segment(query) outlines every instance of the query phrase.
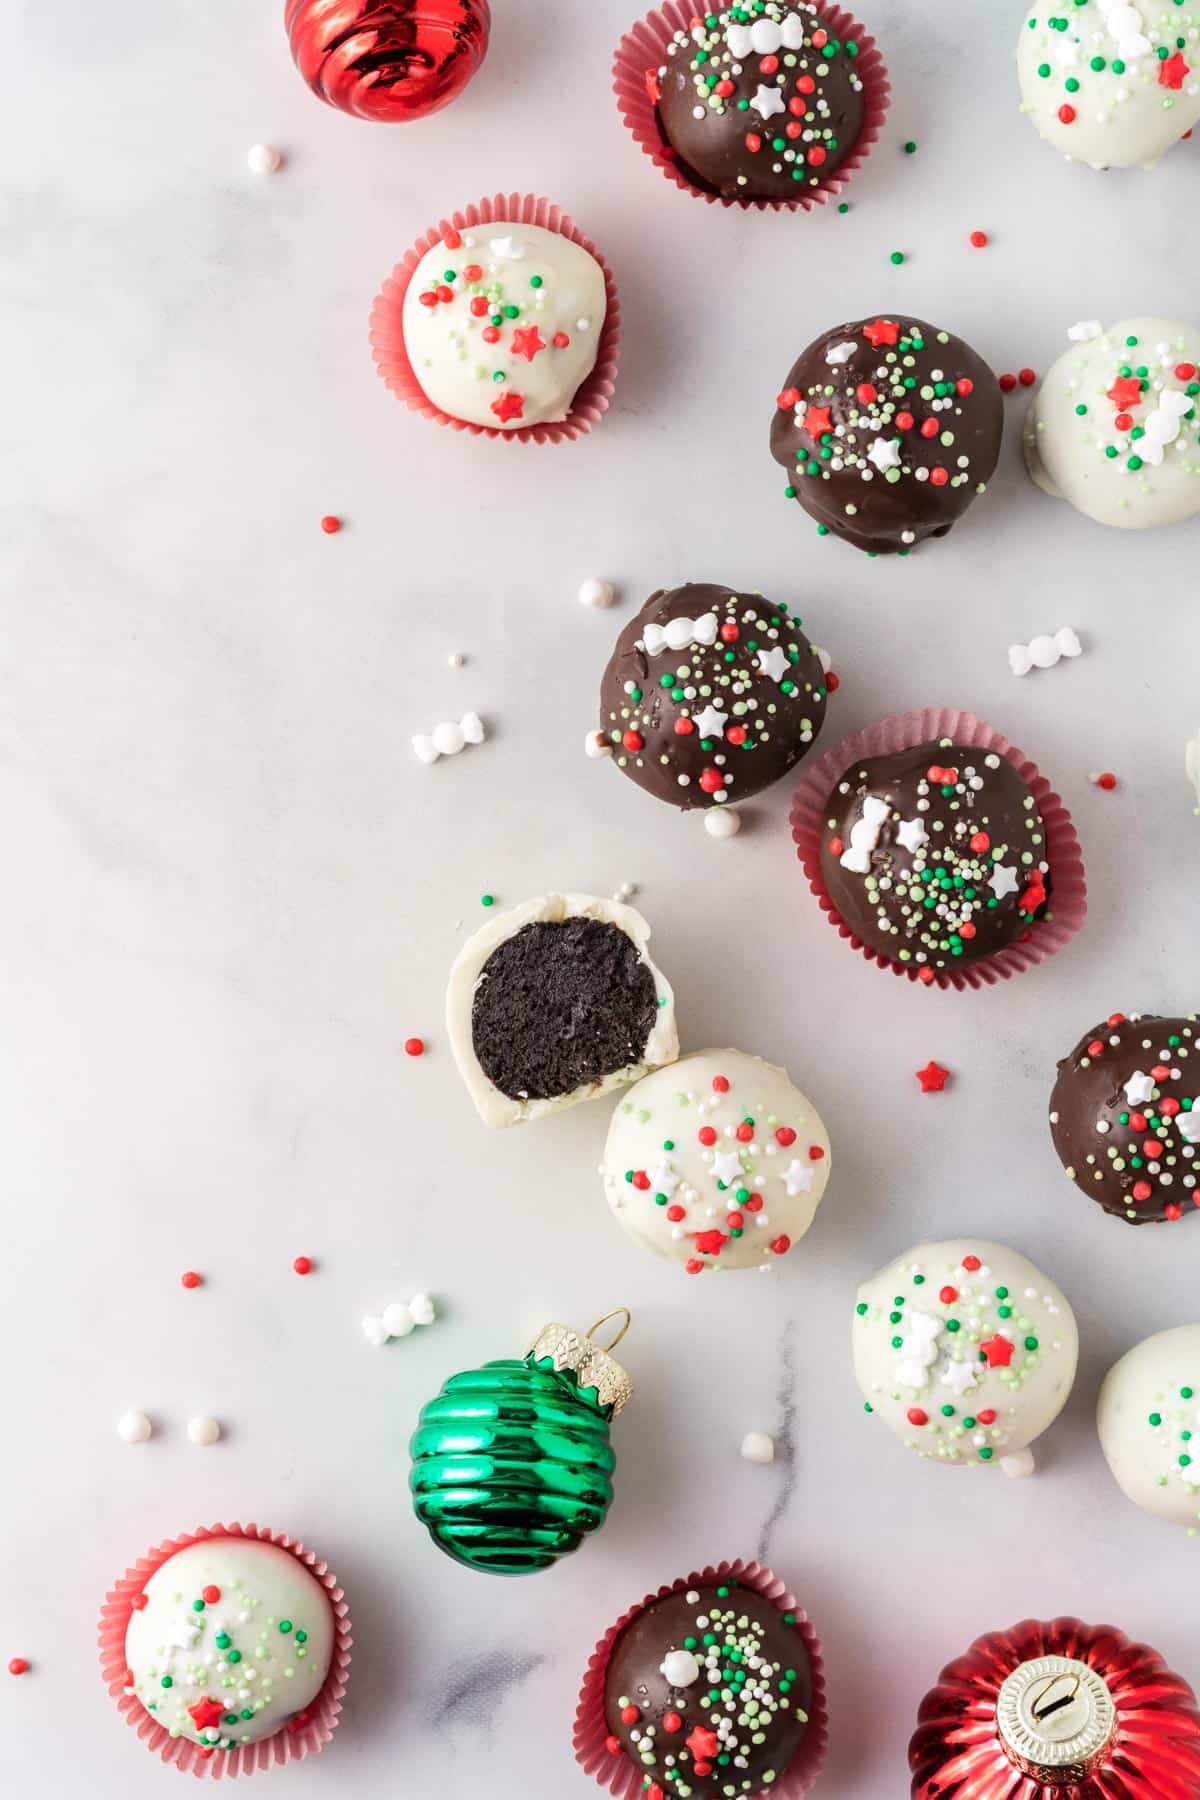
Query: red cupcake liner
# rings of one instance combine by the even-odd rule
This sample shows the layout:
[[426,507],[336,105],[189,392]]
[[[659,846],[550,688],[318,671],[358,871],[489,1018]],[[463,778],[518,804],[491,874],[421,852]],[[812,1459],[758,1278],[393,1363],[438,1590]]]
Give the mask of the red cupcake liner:
[[[889,717],[842,741],[810,767],[794,796],[790,818],[796,850],[810,888],[830,922],[866,959],[922,985],[963,990],[992,986],[1040,964],[1065,946],[1083,924],[1087,909],[1085,876],[1078,836],[1064,802],[1030,759],[994,728],[966,711],[927,708]],[[840,917],[823,883],[820,852],[828,799],[837,782],[856,762],[897,752],[939,738],[950,738],[972,749],[1003,756],[1020,774],[1033,796],[1046,828],[1046,855],[1052,880],[1051,915],[1034,925],[1021,939],[979,962],[943,972],[893,961],[865,944]]]
[[573,1736],[576,1759],[581,1768],[618,1800],[644,1800],[644,1771],[622,1752],[614,1755],[606,1746],[608,1731],[604,1707],[604,1691],[608,1662],[616,1638],[638,1613],[656,1601],[689,1588],[731,1579],[759,1594],[783,1612],[794,1613],[808,1656],[812,1683],[809,1725],[796,1756],[766,1792],[775,1800],[799,1800],[810,1791],[823,1767],[828,1747],[828,1719],[821,1646],[813,1626],[795,1597],[771,1570],[741,1559],[708,1567],[664,1586],[627,1610],[602,1636],[589,1660],[578,1700]]
[[[349,1610],[333,1572],[299,1541],[251,1523],[206,1527],[150,1549],[112,1585],[100,1613],[98,1639],[102,1677],[120,1712],[149,1750],[165,1762],[198,1778],[220,1779],[252,1774],[318,1754],[330,1740],[339,1721],[351,1659],[352,1634]],[[301,1723],[292,1720],[271,1737],[227,1750],[209,1750],[186,1738],[174,1737],[150,1715],[134,1694],[127,1692],[125,1638],[135,1599],[158,1568],[174,1554],[208,1538],[235,1537],[259,1539],[292,1553],[326,1589],[334,1620],[334,1641],[326,1680]]]
[[[409,409],[438,424],[477,436],[540,444],[570,441],[586,435],[597,425],[608,408],[615,388],[620,341],[620,308],[614,278],[599,251],[568,214],[544,197],[514,194],[486,197],[429,227],[401,259],[383,285],[371,308],[369,337],[374,363],[387,386]],[[595,366],[578,390],[566,420],[506,430],[456,418],[436,407],[428,398],[413,369],[406,350],[403,331],[403,302],[419,259],[450,231],[465,231],[497,222],[531,225],[560,233],[592,256],[600,266],[605,279],[606,313]]]
[[647,78],[666,62],[668,49],[677,32],[688,32],[696,13],[695,6],[669,0],[646,15],[621,38],[614,55],[613,86],[622,118],[641,149],[669,181],[682,190],[711,204],[769,211],[811,210],[840,195],[847,181],[860,169],[881,133],[890,104],[890,79],[876,42],[850,13],[835,5],[820,5],[822,22],[840,41],[850,37],[860,45],[855,67],[863,79],[865,108],[862,128],[852,151],[826,179],[794,200],[744,199],[720,195],[695,186],[677,167],[673,148],[664,141]]

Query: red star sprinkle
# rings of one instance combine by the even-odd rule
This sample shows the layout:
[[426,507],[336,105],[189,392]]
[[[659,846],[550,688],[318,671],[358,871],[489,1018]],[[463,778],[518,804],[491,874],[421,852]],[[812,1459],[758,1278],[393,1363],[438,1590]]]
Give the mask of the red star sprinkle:
[[1137,377],[1118,377],[1107,392],[1107,396],[1121,412],[1139,403],[1141,396],[1141,383]]
[[718,1750],[718,1740],[715,1732],[697,1725],[684,1742],[696,1760],[714,1758]]
[[541,339],[536,325],[513,330],[511,348],[514,355],[524,357],[530,364],[538,353],[548,347]]
[[523,417],[524,398],[519,394],[509,391],[500,395],[492,404],[491,409],[502,424]]
[[1181,52],[1176,51],[1174,55],[1159,64],[1158,79],[1160,85],[1171,90],[1180,90],[1186,77],[1191,71]]
[[828,406],[820,407],[810,405],[807,410],[804,421],[804,430],[817,441],[823,433],[832,432],[831,410]]
[[942,1092],[949,1077],[949,1071],[943,1068],[931,1060],[924,1068],[916,1072],[916,1078],[920,1081],[922,1092]]
[[899,327],[897,322],[880,318],[869,324],[864,325],[863,334],[874,348],[893,347],[898,343]]
[[223,1708],[211,1696],[205,1696],[187,1708],[188,1713],[198,1730],[202,1731],[212,1728],[220,1722]]
[[1006,1367],[1011,1363],[1015,1347],[1011,1341],[999,1334],[981,1343],[980,1348],[987,1361],[989,1368]]
[[709,1229],[695,1235],[695,1246],[700,1255],[718,1255],[721,1250],[726,1239],[723,1233],[716,1229]]

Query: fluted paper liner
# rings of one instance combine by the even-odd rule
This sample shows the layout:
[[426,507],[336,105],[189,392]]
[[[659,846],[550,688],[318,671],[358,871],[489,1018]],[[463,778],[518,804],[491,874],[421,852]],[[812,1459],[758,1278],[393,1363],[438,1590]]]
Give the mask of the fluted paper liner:
[[[149,1750],[165,1762],[196,1777],[217,1780],[252,1774],[318,1754],[330,1740],[339,1721],[351,1661],[352,1631],[348,1605],[331,1569],[298,1540],[252,1523],[206,1527],[151,1548],[116,1581],[106,1596],[99,1621],[100,1666],[105,1685],[126,1720]],[[224,1537],[258,1539],[290,1552],[325,1589],[335,1624],[329,1671],[319,1693],[304,1713],[284,1722],[273,1736],[228,1750],[208,1749],[184,1737],[175,1737],[152,1717],[135,1695],[127,1691],[125,1640],[134,1600],[158,1568],[176,1553],[206,1539]]]
[[[488,196],[429,227],[397,263],[371,307],[369,338],[374,362],[389,390],[411,410],[436,423],[471,435],[542,444],[574,440],[589,433],[601,420],[614,393],[620,342],[620,308],[615,282],[602,255],[569,214],[542,196],[513,194]],[[561,234],[590,254],[600,266],[605,280],[606,310],[595,366],[578,389],[566,420],[505,429],[455,418],[432,403],[412,368],[403,337],[403,303],[410,281],[422,257],[449,231],[463,232],[500,221],[540,227]]]
[[[868,960],[923,985],[960,989],[989,987],[1036,966],[1061,950],[1083,924],[1087,908],[1085,875],[1078,837],[1064,802],[1032,761],[999,732],[970,713],[950,708],[928,708],[886,718],[842,741],[811,766],[795,792],[791,813],[792,834],[808,885],[834,928]],[[1002,950],[975,963],[940,971],[921,964],[895,962],[864,943],[841,918],[827,892],[822,875],[820,849],[829,798],[838,782],[854,764],[944,738],[981,752],[1002,755],[1020,774],[1033,796],[1046,829],[1046,856],[1051,880],[1050,913]]]
[[820,5],[821,23],[839,40],[853,39],[860,47],[855,66],[864,83],[864,116],[861,131],[851,151],[829,176],[815,186],[807,186],[795,200],[751,199],[724,196],[696,186],[678,168],[674,149],[664,140],[647,80],[667,61],[667,51],[677,32],[688,33],[699,9],[675,0],[665,0],[664,5],[648,13],[621,38],[614,55],[613,86],[621,116],[641,149],[670,182],[682,190],[711,204],[774,211],[811,210],[837,197],[866,159],[880,134],[890,105],[890,81],[877,43],[850,13],[835,5]]
[[828,1723],[821,1646],[811,1622],[794,1596],[770,1569],[740,1559],[710,1567],[663,1586],[626,1611],[603,1635],[590,1657],[578,1700],[573,1737],[576,1759],[582,1769],[619,1800],[644,1800],[644,1770],[622,1751],[615,1754],[605,1746],[609,1733],[604,1710],[604,1691],[609,1658],[619,1633],[642,1611],[656,1601],[691,1588],[731,1580],[769,1600],[781,1612],[793,1613],[810,1664],[812,1688],[808,1727],[795,1756],[765,1792],[773,1800],[799,1800],[810,1791],[823,1766],[828,1746]]

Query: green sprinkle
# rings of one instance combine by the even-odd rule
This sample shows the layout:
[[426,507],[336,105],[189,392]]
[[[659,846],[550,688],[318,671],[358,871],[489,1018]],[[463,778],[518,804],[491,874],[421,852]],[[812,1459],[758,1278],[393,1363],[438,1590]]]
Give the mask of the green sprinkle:
[[905,259],[905,254],[900,251],[893,251],[890,256],[890,262],[894,265],[899,265],[904,263]]
[[480,896],[480,904],[486,908],[495,904],[495,897],[490,893],[485,893]]
[[915,153],[918,147],[917,142],[913,140],[908,140],[904,145],[904,150],[906,154],[910,155]]

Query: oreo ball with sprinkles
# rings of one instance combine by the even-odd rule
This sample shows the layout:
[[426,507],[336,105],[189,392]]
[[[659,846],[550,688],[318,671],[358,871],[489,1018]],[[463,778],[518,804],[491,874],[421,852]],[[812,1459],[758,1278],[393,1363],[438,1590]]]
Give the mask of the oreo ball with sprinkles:
[[859,42],[853,34],[838,36],[826,11],[806,0],[755,0],[694,17],[689,29],[676,32],[661,66],[647,76],[662,136],[673,152],[679,171],[700,190],[729,199],[792,201],[824,182],[852,152],[862,132],[867,107],[865,85],[858,68]]
[[787,471],[786,497],[797,501],[816,522],[821,534],[832,534],[871,554],[904,552],[928,537],[944,537],[989,483],[998,460],[1003,428],[1002,396],[996,376],[984,360],[960,338],[937,326],[898,315],[842,323],[819,336],[797,358],[776,397],[770,436],[772,456]]
[[1078,1360],[1078,1331],[1071,1306],[1057,1285],[1020,1253],[994,1242],[963,1239],[918,1245],[872,1276],[859,1290],[853,1316],[854,1365],[867,1413],[880,1419],[914,1454],[948,1464],[999,1467],[1012,1477],[1032,1473],[1031,1445],[1054,1421],[1070,1396]]
[[[709,1797],[748,1796],[772,1791],[803,1753],[814,1714],[814,1682],[806,1642],[798,1620],[751,1587],[728,1577],[660,1595],[635,1613],[612,1643],[603,1684],[609,1758],[626,1760],[641,1776],[644,1792],[664,1800],[705,1800]],[[597,1772],[607,1785],[610,1769],[602,1762]]]
[[945,738],[854,763],[836,784],[826,803],[820,854],[821,875],[830,901],[849,931],[882,960],[912,971],[934,975],[986,959],[1031,931],[1047,916],[1053,886],[1043,818],[1022,776],[1006,757]]
[[412,370],[429,401],[454,420],[505,431],[567,419],[577,392],[596,366],[607,305],[605,273],[594,255],[562,233],[532,224],[497,220],[461,230],[447,229],[418,262],[409,279],[402,308],[403,340]]
[[796,1246],[814,1222],[831,1170],[830,1140],[818,1112],[783,1069],[743,1052],[725,1049],[691,1054],[639,1081],[615,1108],[600,1169],[609,1206],[628,1234],[642,1246],[680,1265],[686,1273],[776,1267]]
[[1200,514],[1200,328],[1175,320],[1142,316],[1117,322],[1105,331],[1098,320],[1083,320],[1069,329],[1070,347],[1053,363],[1027,413],[1024,432],[1025,461],[1032,480],[1051,497],[1064,500],[1097,523],[1138,531],[1187,520]]
[[601,681],[599,729],[619,770],[657,799],[683,809],[723,806],[750,797],[784,776],[809,751],[823,724],[828,693],[824,661],[785,604],[713,584],[697,583],[655,592],[620,634]]
[[1189,1536],[1200,1537],[1200,1322],[1163,1331],[1135,1345],[1108,1372],[1101,1387],[1096,1415],[1100,1442],[1114,1478],[1128,1498],[1150,1514],[1186,1528]]
[[1200,121],[1200,6],[1193,0],[1047,0],[1023,10],[1016,54],[1022,107],[1044,140],[1070,158],[1099,170],[1154,165]]
[[1115,1013],[1085,1033],[1060,1064],[1050,1103],[1050,1128],[1056,1151],[1070,1179],[1109,1215],[1135,1225],[1175,1221],[1192,1216],[1200,1202],[1200,1058],[1197,1016],[1167,1017]]

